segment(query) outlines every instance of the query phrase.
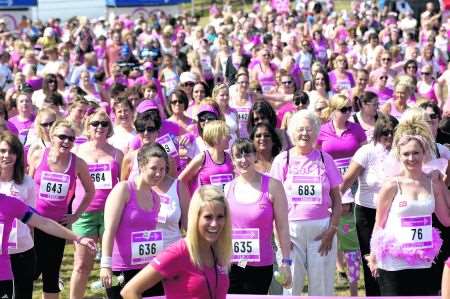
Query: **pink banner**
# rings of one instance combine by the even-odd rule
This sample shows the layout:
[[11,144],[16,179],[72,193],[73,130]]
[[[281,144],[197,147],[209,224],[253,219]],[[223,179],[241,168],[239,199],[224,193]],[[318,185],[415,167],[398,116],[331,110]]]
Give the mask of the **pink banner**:
[[[265,296],[257,295],[227,295],[227,299],[251,299],[262,298],[262,297],[270,299],[287,299],[285,298],[294,299],[344,299],[349,299],[349,297],[342,297],[324,296],[320,297],[320,296],[276,296],[267,295]],[[415,297],[351,297],[354,298],[379,299],[441,299],[441,297],[428,296],[424,296],[420,297]],[[156,297],[147,297],[143,299],[165,299],[165,296],[160,296]]]
[[289,12],[289,0],[272,0],[271,3],[272,8],[276,10],[277,13],[282,13]]

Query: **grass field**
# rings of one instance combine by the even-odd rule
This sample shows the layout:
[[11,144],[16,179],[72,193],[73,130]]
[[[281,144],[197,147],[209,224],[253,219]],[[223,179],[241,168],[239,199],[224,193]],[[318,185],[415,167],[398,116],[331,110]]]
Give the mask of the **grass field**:
[[[60,299],[69,299],[69,293],[70,277],[72,272],[73,258],[73,245],[67,245],[65,249],[65,254],[62,266],[61,273],[61,278],[64,283],[64,288],[61,294]],[[101,299],[106,298],[106,295],[99,293],[92,293],[89,289],[89,285],[86,294],[84,298],[91,299]],[[35,290],[33,294],[33,299],[39,299],[41,295],[42,284],[41,281],[35,282]],[[336,286],[336,296],[349,296],[349,292],[348,287],[344,287]],[[94,281],[99,280],[99,266],[97,262],[95,267],[91,274],[89,284]],[[363,284],[362,275],[361,271],[361,278],[359,282],[359,296],[364,296]]]

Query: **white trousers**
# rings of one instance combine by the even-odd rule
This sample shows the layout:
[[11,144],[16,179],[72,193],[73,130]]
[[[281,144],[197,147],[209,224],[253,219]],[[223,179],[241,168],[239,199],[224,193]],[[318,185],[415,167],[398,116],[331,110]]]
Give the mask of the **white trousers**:
[[294,247],[291,251],[291,257],[293,261],[291,268],[292,273],[293,289],[284,289],[282,294],[287,295],[301,296],[304,284],[306,274],[308,278],[308,294],[311,296],[332,296],[334,293],[334,286],[336,266],[337,244],[337,240],[335,235],[332,244],[332,248],[326,256],[320,256],[318,251],[322,241],[314,241],[315,238],[329,227],[329,218],[315,220],[289,221],[290,237]]

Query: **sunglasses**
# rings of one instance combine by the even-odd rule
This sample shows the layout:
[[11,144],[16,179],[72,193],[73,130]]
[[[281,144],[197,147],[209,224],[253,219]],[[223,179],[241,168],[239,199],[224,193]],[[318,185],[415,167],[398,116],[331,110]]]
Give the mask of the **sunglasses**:
[[107,121],[93,121],[89,124],[92,126],[96,128],[100,126],[104,128],[108,127],[109,126],[109,122]]
[[49,85],[51,83],[57,83],[57,81],[55,80],[50,80],[48,81]]
[[52,122],[44,123],[40,123],[40,126],[45,128],[49,128],[53,125],[55,121],[50,121]]
[[203,115],[199,117],[198,120],[200,122],[212,121],[217,120],[217,117],[216,117],[212,115]]
[[351,113],[353,109],[351,106],[347,106],[349,107],[344,107],[338,110],[342,113],[344,114],[348,113]]
[[382,61],[391,61],[391,58],[382,58]]
[[421,72],[421,75],[425,76],[430,75],[432,74],[428,72]]
[[362,102],[366,105],[370,105],[377,106],[379,105],[379,102],[377,101],[364,101]]
[[379,79],[382,80],[387,80],[388,78],[388,76],[380,76]]
[[148,133],[146,134],[157,132],[158,130],[157,128],[153,126],[148,126],[150,127],[136,127],[136,131],[141,134]]
[[282,85],[291,85],[292,83],[292,81],[285,81],[280,83],[284,84]]
[[388,137],[389,136],[393,136],[393,130],[386,129],[388,130],[382,130],[381,135],[382,136]]
[[169,102],[173,105],[178,104],[182,105],[183,104],[184,104],[182,100],[173,100]]
[[183,87],[192,87],[196,84],[193,82],[187,82],[180,85]]
[[270,57],[272,55],[268,54],[264,54],[261,56],[266,57]]
[[438,119],[439,115],[435,113],[430,113],[432,114],[428,114],[429,118],[433,120]]
[[75,140],[75,136],[69,136],[64,134],[60,134],[55,136],[62,141],[68,140],[66,141],[74,142]]
[[415,65],[411,65],[407,66],[407,69],[417,69],[417,66]]
[[257,133],[256,135],[255,133],[255,138],[271,138],[271,136],[272,135],[268,134]]

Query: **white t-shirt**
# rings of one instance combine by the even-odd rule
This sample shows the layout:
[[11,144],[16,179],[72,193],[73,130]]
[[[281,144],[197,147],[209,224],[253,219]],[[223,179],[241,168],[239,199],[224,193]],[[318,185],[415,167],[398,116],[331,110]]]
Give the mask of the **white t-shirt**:
[[[23,183],[20,185],[15,184],[14,181],[0,182],[0,193],[17,198],[29,206],[35,208],[35,190],[34,183],[31,177],[27,175],[25,175]],[[9,240],[10,246],[8,250],[9,254],[14,254],[24,252],[32,248],[34,245],[33,239],[30,230],[28,226],[19,220],[15,220],[13,224],[13,228],[11,231]]]
[[129,145],[134,139],[136,134],[133,130],[133,132],[128,132],[121,127],[115,126],[114,129],[114,134],[108,139],[108,143],[120,150],[125,154],[129,149]]
[[364,169],[358,178],[359,187],[355,195],[355,203],[364,207],[375,209],[377,203],[376,196],[380,189],[383,182],[382,178],[383,174],[382,168],[384,164],[383,161],[387,157],[389,152],[380,144],[375,144],[373,142],[360,147],[351,160],[361,165]]

